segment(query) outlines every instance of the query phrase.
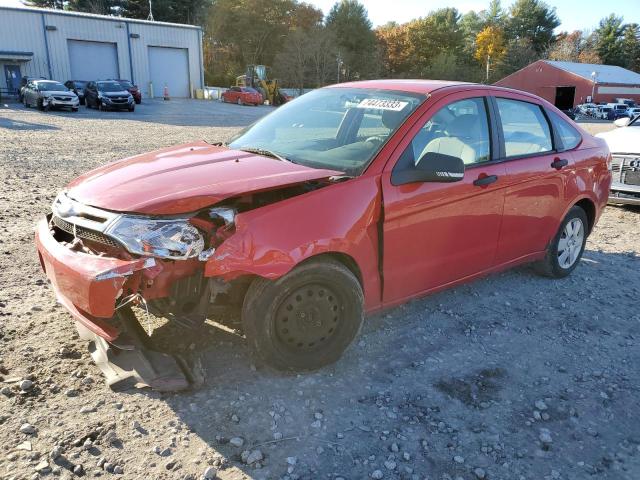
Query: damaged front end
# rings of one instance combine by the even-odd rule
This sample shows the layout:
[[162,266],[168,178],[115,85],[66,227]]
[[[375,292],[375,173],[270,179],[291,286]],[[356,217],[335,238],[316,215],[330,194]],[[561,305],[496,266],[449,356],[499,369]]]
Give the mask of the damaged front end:
[[159,391],[172,391],[190,388],[195,376],[184,360],[158,351],[138,321],[132,307],[136,307],[186,328],[195,329],[212,317],[234,329],[240,328],[240,311],[245,293],[254,277],[243,274],[232,278],[206,275],[207,267],[219,246],[235,233],[235,216],[243,212],[298,195],[330,183],[327,179],[231,198],[187,216],[150,216],[117,213],[81,204],[63,193],[56,198],[50,214],[37,225],[36,242],[41,264],[54,289],[57,299],[74,316],[81,338],[89,340],[92,357],[105,375],[108,383],[115,391],[138,386],[148,386]]

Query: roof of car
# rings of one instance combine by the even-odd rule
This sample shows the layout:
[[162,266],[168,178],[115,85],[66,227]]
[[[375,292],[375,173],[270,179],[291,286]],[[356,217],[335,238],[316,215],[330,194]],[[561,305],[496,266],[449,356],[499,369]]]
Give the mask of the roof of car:
[[348,87],[374,89],[391,90],[415,93],[428,94],[438,89],[445,87],[471,85],[482,87],[482,85],[456,81],[429,80],[407,79],[385,79],[383,80],[370,80],[351,82],[332,85],[331,87],[336,88]]
[[61,83],[61,82],[53,80],[39,79],[38,80],[34,80],[34,83]]

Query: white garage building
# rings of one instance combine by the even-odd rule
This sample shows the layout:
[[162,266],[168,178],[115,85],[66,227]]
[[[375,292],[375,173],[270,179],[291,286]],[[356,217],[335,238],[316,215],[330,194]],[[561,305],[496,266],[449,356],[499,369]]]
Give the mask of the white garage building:
[[29,8],[0,7],[0,88],[3,92],[15,90],[22,76],[44,77],[64,82],[68,80],[128,79],[139,86],[144,96],[161,96],[166,84],[172,97],[191,97],[195,88],[203,88],[204,84],[202,61],[202,29],[196,26],[156,22],[56,10]]

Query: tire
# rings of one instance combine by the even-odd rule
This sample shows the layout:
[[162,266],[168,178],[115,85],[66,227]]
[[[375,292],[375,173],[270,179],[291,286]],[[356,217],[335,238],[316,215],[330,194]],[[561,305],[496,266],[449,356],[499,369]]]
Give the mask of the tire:
[[337,361],[358,334],[363,322],[363,294],[359,281],[351,271],[339,262],[330,259],[305,262],[280,278],[273,281],[258,277],[250,286],[245,297],[242,312],[242,322],[250,350],[257,359],[278,370],[291,371],[303,371],[314,370]]
[[72,107],[72,112],[78,112],[79,110],[79,108],[75,107],[73,109]]
[[574,205],[563,220],[557,233],[549,245],[545,258],[534,265],[537,272],[545,276],[552,278],[563,278],[567,276],[575,269],[579,262],[584,250],[588,233],[588,219],[584,210],[580,207]]
[[130,112],[134,112],[135,110],[135,105],[131,105],[133,106],[128,107],[128,111]]
[[142,103],[141,100],[141,99],[137,100],[133,100],[135,101],[135,104],[140,105]]
[[244,105],[244,104],[241,98],[238,98],[237,103],[237,105],[241,106]]
[[37,106],[38,110],[43,111],[45,110],[42,100],[41,99],[37,101]]
[[30,108],[30,106],[26,98],[27,97],[23,97],[22,101],[25,108]]

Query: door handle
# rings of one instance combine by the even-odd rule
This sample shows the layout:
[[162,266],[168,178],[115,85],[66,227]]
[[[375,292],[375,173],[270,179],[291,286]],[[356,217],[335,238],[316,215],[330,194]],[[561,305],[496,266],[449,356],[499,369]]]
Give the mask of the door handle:
[[551,164],[551,167],[555,169],[559,170],[568,165],[568,161],[569,160],[556,158]]
[[498,180],[498,176],[494,175],[491,175],[487,176],[481,177],[477,179],[472,183],[476,186],[487,186],[497,181]]

